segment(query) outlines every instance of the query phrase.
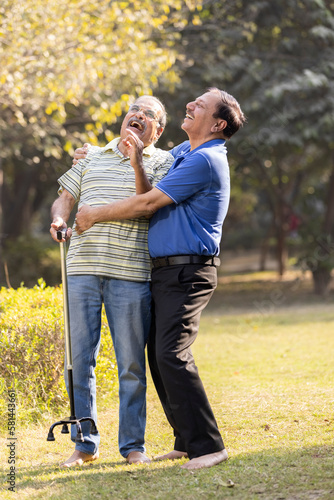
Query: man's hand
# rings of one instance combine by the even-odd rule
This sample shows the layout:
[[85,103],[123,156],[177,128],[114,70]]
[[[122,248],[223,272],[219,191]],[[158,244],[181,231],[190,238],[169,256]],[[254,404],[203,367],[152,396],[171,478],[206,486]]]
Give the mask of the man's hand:
[[76,220],[76,225],[75,229],[76,231],[79,235],[93,226],[95,222],[94,213],[94,208],[88,205],[82,205],[77,212],[75,222]]
[[87,155],[90,144],[86,143],[80,148],[77,148],[74,153],[74,157],[72,162],[72,166],[76,165],[80,159],[85,159]]
[[[69,240],[72,235],[72,229],[67,227],[67,225],[63,220],[61,217],[55,217],[55,218],[51,224],[50,229],[50,233],[53,240],[59,243],[60,241],[64,242]],[[57,232],[65,228],[67,228],[66,236],[66,239],[62,238],[62,240],[58,240],[57,237]]]
[[136,169],[143,168],[143,154],[144,144],[135,133],[131,130],[127,128],[128,134],[126,138],[122,140],[123,145],[125,146],[127,151],[127,155],[129,156],[132,167],[136,170]]

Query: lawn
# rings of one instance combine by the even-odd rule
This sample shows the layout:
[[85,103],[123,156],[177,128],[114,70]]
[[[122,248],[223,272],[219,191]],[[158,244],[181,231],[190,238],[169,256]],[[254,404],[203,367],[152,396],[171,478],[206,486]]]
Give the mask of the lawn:
[[[55,430],[56,442],[46,442],[48,426],[40,424],[22,428],[18,414],[15,446],[16,460],[16,493],[7,490],[6,476],[9,472],[8,436],[2,436],[1,459],[3,476],[1,498],[8,499],[16,495],[21,499],[129,499],[133,500],[160,499],[200,499],[271,500],[334,499],[334,322],[333,293],[322,299],[313,297],[308,281],[288,280],[279,283],[267,274],[251,281],[245,276],[222,279],[214,298],[202,317],[200,333],[193,350],[198,367],[212,405],[230,457],[228,461],[215,467],[191,472],[179,468],[183,462],[153,462],[149,465],[128,466],[117,450],[117,398],[101,399],[98,425],[101,435],[100,459],[92,464],[74,469],[61,469],[57,465],[72,452],[72,445],[68,437]],[[149,380],[146,442],[148,455],[152,457],[172,449],[173,440],[150,379]]]

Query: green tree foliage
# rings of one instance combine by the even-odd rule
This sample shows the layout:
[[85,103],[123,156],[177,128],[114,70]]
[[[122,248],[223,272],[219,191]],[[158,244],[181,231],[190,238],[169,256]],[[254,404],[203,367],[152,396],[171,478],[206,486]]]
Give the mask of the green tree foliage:
[[[310,226],[300,210],[300,198],[315,195],[314,187],[321,185],[321,178],[327,181],[334,166],[333,162],[334,142],[333,138],[334,120],[334,27],[333,2],[311,0],[302,2],[292,0],[283,2],[265,2],[252,9],[248,8],[251,25],[248,34],[250,46],[246,48],[250,66],[235,85],[246,96],[250,119],[255,123],[241,148],[246,148],[247,160],[254,164],[267,205],[272,213],[272,222],[276,240],[281,275],[284,271],[286,240],[290,230],[291,218],[297,210],[302,223],[311,232]],[[326,224],[328,211],[332,211],[332,202],[323,208],[317,231],[331,232],[334,228],[334,217]],[[311,184],[315,170],[320,181]],[[317,233],[309,235],[316,239]]]
[[[229,147],[232,178],[232,201],[225,229],[247,223],[252,229],[275,240],[280,272],[284,272],[287,243],[291,234],[292,220],[296,215],[302,223],[298,232],[314,257],[314,245],[323,238],[332,238],[334,221],[334,145],[333,141],[334,109],[334,5],[333,0],[265,0],[257,2],[216,0],[138,1],[122,2],[62,0],[58,3],[4,0],[0,8],[0,56],[2,69],[0,79],[0,161],[5,174],[2,205],[6,214],[1,232],[7,235],[20,235],[34,223],[34,228],[47,227],[48,216],[42,208],[50,205],[55,194],[56,177],[71,163],[64,151],[71,153],[74,147],[86,140],[95,143],[110,140],[118,127],[117,121],[126,110],[133,95],[155,92],[165,101],[170,117],[168,131],[162,137],[159,145],[169,147],[187,137],[180,129],[186,103],[209,86],[224,88],[238,98],[248,118],[248,124],[231,141]],[[315,225],[309,214],[318,215]]]
[[160,78],[172,85],[178,79],[173,66],[177,56],[174,45],[178,30],[172,36],[172,30],[160,45],[156,42],[157,35],[168,25],[184,26],[187,22],[187,13],[202,3],[195,0],[116,1],[98,0],[87,2],[80,0],[38,1],[4,0],[0,7],[0,54],[1,64],[0,87],[0,156],[4,173],[3,200],[3,210],[6,214],[3,224],[2,233],[17,236],[31,227],[32,216],[39,210],[50,185],[55,185],[55,180],[64,164],[64,151],[73,153],[73,144],[79,145],[84,139],[96,144],[101,133],[104,141],[113,138],[112,127],[131,103],[132,95],[150,94]]
[[[32,258],[36,247],[35,235],[43,232],[48,242],[49,208],[56,195],[57,177],[70,166],[70,155],[74,148],[86,141],[94,144],[111,140],[119,128],[119,122],[134,96],[151,93],[160,81],[172,88],[178,79],[175,63],[178,56],[175,46],[180,31],[188,22],[189,13],[200,8],[201,2],[197,0],[164,0],[124,1],[94,0],[88,3],[81,0],[40,1],[3,0],[0,7],[0,59],[1,63],[0,86],[0,255],[2,245],[10,281],[15,287],[24,279],[27,284],[32,284],[23,261],[18,237],[25,239],[25,250]],[[20,266],[14,265],[13,249],[16,245],[15,255],[21,254]],[[0,264],[1,284],[5,284],[2,264]],[[36,267],[44,272],[36,253]]]
[[[257,192],[258,200],[257,212],[262,218],[262,222],[275,236],[281,273],[284,273],[286,240],[291,228],[291,220],[296,211],[303,224],[312,230],[302,212],[302,201],[307,197],[315,197],[322,206],[321,217],[318,221],[318,232],[333,233],[334,221],[333,173],[334,169],[334,5],[333,0],[275,0],[256,2],[239,0],[235,2],[217,1],[206,1],[195,24],[189,23],[183,32],[181,46],[186,56],[187,64],[182,79],[178,104],[186,101],[182,88],[195,95],[205,87],[213,85],[225,88],[238,98],[248,118],[248,124],[229,144],[232,169],[234,173],[233,184],[252,192]],[[323,198],[323,183],[328,185],[328,194]],[[232,197],[232,212],[234,203],[241,199]]]

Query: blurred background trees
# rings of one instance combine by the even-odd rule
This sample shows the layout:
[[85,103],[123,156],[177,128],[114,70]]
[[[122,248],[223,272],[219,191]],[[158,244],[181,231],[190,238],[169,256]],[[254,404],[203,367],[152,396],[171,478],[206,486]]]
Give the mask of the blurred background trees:
[[326,289],[333,265],[334,194],[334,0],[264,0],[260,2],[199,0],[110,2],[105,0],[86,2],[75,0],[54,2],[5,0],[0,7],[0,51],[1,63],[0,86],[0,150],[1,282],[17,286],[23,281],[30,287],[42,276],[49,285],[59,281],[58,250],[49,237],[49,210],[57,189],[57,179],[71,164],[70,156],[76,147],[86,141],[103,145],[117,134],[122,117],[135,95],[153,93],[163,100],[169,114],[169,123],[158,145],[168,148],[187,138],[180,128],[187,103],[210,86],[224,88],[238,99],[249,122],[228,144],[232,184],[231,206],[225,226],[222,248],[241,249],[260,248],[262,257],[259,266],[265,267],[267,251],[274,250],[279,275],[284,274],[290,256],[302,267],[312,271],[316,290],[321,293]]

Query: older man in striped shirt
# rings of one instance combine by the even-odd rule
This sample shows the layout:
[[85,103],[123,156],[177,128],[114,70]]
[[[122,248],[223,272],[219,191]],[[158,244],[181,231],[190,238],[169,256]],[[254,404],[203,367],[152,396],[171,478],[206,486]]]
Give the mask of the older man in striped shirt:
[[[68,285],[73,364],[73,376],[76,416],[97,418],[95,368],[100,343],[102,303],[104,304],[117,360],[119,383],[119,450],[129,463],[150,462],[145,453],[144,438],[146,419],[146,398],[145,349],[151,319],[150,264],[147,242],[148,218],[137,218],[121,221],[103,222],[80,234],[73,232],[67,258]],[[59,179],[59,196],[52,206],[51,213],[53,221],[50,230],[53,239],[57,241],[56,231],[65,227],[75,203],[80,205],[102,206],[135,194],[137,190],[145,192],[160,181],[166,174],[174,159],[169,153],[153,146],[164,130],[166,122],[165,108],[159,100],[150,96],[140,96],[130,108],[122,123],[120,137],[113,140],[103,148],[90,148],[85,159],[80,161]],[[85,421],[82,425],[84,437],[84,443],[77,443],[73,455],[61,465],[69,467],[97,459],[100,436],[90,434],[90,423]],[[127,153],[130,144],[143,144],[143,160],[137,164],[139,169],[136,176]],[[75,441],[76,429],[72,425],[72,440]],[[133,148],[135,155],[138,148]]]

